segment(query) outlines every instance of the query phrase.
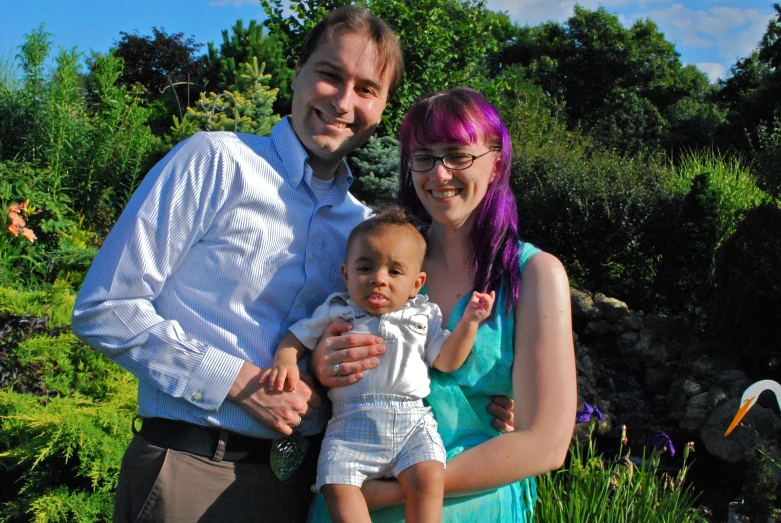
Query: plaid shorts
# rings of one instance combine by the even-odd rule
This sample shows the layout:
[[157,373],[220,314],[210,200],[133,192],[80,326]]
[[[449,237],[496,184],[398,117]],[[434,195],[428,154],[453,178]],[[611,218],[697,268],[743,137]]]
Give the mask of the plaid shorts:
[[422,401],[391,394],[365,394],[336,403],[333,407],[334,417],[329,421],[319,457],[316,486],[318,490],[325,484],[348,484],[360,487],[365,480],[383,477],[396,476],[405,469],[420,462],[433,460],[445,463],[446,457],[443,442],[437,431],[437,425],[430,408],[425,406]]

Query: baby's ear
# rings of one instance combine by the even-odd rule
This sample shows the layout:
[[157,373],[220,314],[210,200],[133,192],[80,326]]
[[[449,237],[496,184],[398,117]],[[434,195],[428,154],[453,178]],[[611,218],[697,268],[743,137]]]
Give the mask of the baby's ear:
[[422,287],[425,282],[426,278],[426,272],[420,272],[413,284],[413,286],[410,292],[410,298],[414,298],[418,293]]
[[344,282],[347,283],[348,279],[347,270],[347,265],[344,263],[342,263],[341,266],[341,271],[342,277]]

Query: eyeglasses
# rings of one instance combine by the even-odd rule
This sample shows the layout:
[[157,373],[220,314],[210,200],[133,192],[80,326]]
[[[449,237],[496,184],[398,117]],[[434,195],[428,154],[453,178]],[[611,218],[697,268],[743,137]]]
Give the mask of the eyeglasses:
[[421,155],[412,156],[410,159],[410,169],[414,172],[425,172],[433,169],[437,161],[441,161],[446,168],[452,170],[463,170],[471,167],[475,160],[482,157],[491,152],[499,151],[499,148],[492,148],[480,155],[474,155],[467,153],[453,153],[443,156]]

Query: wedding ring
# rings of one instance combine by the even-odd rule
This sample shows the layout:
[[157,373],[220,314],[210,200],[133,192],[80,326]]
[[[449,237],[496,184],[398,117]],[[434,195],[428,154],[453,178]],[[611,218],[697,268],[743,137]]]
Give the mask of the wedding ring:
[[302,418],[300,417],[298,422],[296,424],[292,425],[290,425],[291,428],[295,428],[299,426],[302,422]]
[[342,376],[341,371],[341,364],[338,363],[334,365],[333,370],[333,375],[336,376]]

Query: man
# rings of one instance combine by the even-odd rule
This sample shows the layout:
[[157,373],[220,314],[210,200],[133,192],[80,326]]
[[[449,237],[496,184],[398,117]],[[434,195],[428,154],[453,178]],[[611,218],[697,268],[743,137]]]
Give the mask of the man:
[[[401,50],[392,29],[363,9],[344,8],[331,13],[309,34],[296,68],[292,114],[275,126],[270,137],[223,133],[200,133],[176,146],[144,179],[98,254],[80,292],[73,314],[73,330],[78,336],[139,378],[139,416],[144,419],[122,462],[114,521],[301,521],[305,519],[325,417],[318,395],[303,381],[292,391],[274,394],[258,383],[262,369],[272,365],[274,348],[292,323],[306,316],[331,293],[343,288],[339,268],[350,229],[367,217],[369,211],[347,192],[352,179],[343,157],[369,140],[389,99],[401,83],[403,68]],[[349,363],[350,380],[360,379],[360,371],[376,366],[376,356],[384,351],[380,337],[353,334],[336,343],[360,347],[360,361]],[[274,440],[295,429],[283,473],[297,469],[296,453],[310,444],[302,463],[289,479],[279,480],[269,462]]]

